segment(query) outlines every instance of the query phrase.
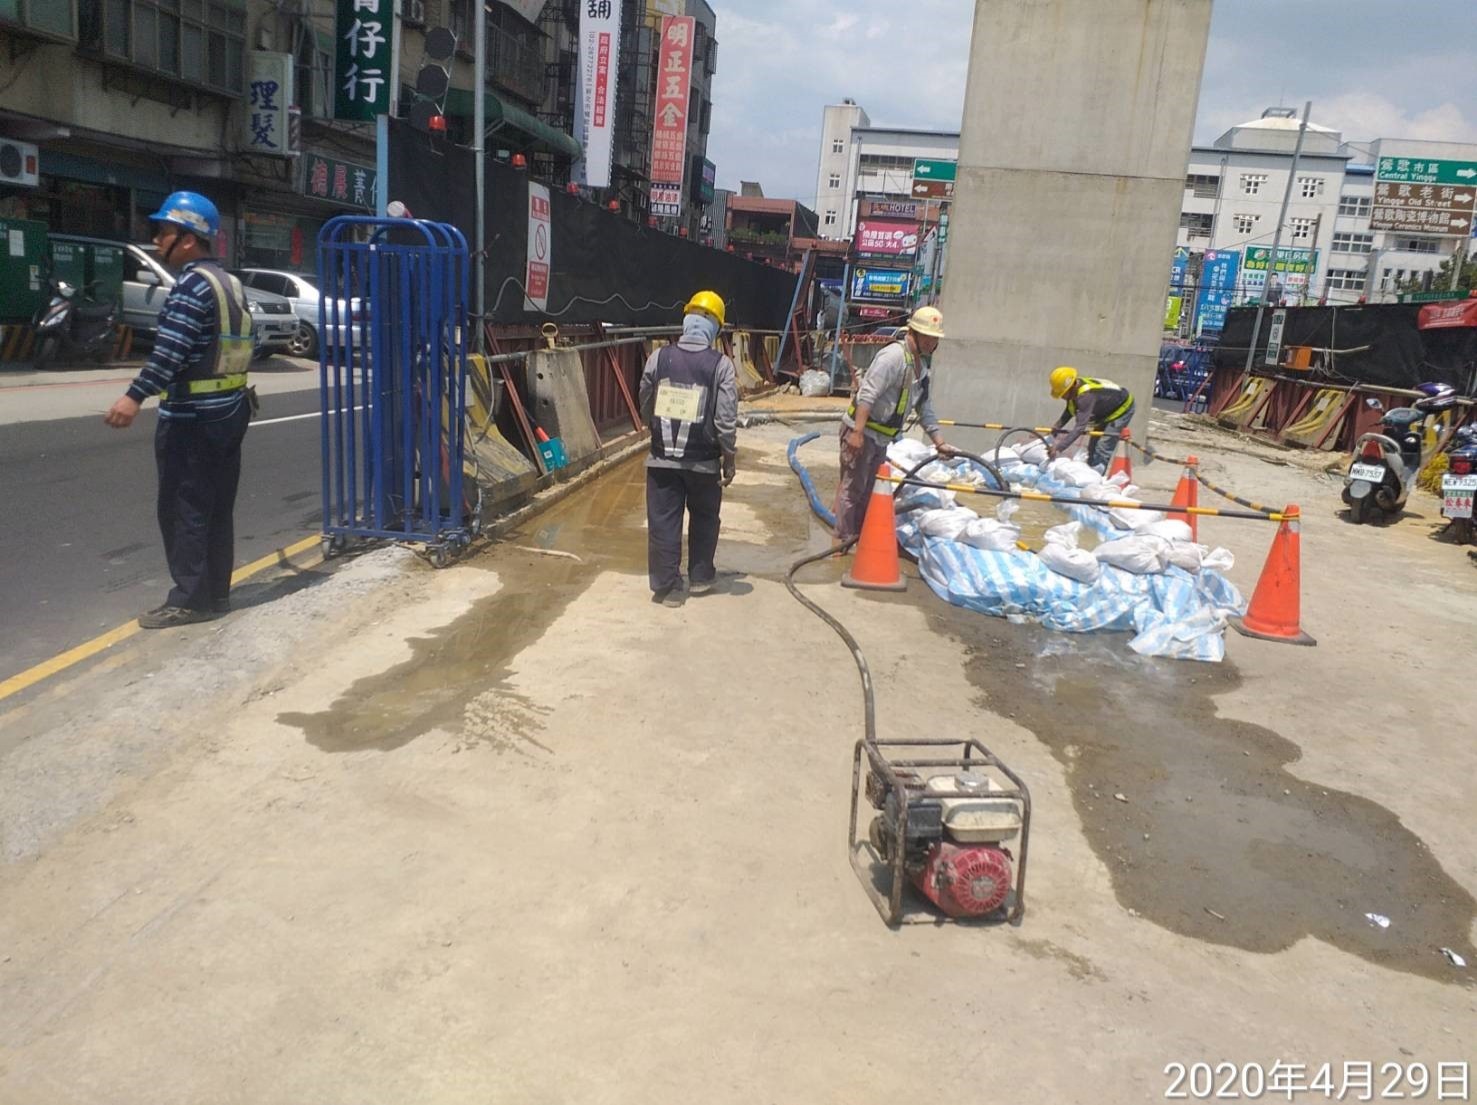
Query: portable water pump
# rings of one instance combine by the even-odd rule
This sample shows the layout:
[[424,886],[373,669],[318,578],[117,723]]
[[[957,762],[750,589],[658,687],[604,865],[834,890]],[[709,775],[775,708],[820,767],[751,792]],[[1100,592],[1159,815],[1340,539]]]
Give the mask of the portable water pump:
[[[950,918],[1007,920],[1018,925],[1024,913],[1024,880],[1030,819],[1030,797],[1025,784],[978,741],[920,740],[891,742],[859,742],[855,753],[852,805],[852,862],[874,903],[888,924],[937,920],[930,912],[907,912],[902,892],[906,883]],[[864,757],[867,763],[864,792],[875,812],[865,840],[857,840],[858,793]],[[955,752],[951,757],[923,758],[928,750]]]

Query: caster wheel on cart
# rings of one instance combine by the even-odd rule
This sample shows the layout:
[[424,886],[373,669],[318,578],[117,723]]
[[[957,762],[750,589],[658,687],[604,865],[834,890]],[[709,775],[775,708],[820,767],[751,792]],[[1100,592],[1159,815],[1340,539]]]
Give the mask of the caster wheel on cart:
[[446,546],[438,545],[428,549],[428,556],[433,567],[437,569],[443,569],[451,563],[452,555]]
[[321,545],[322,556],[326,560],[335,558],[343,554],[347,547],[347,539],[342,535],[324,536]]

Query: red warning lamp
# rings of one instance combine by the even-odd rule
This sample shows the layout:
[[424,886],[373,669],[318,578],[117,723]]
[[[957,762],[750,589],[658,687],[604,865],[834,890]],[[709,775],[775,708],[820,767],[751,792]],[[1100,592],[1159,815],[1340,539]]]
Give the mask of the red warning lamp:
[[607,207],[611,212],[618,212],[620,209],[620,204],[618,200],[613,199],[608,202]]
[[427,123],[428,130],[435,133],[446,134],[448,126],[445,116],[437,114],[431,116]]
[[575,182],[572,181],[566,184],[566,192],[571,195],[578,195],[579,191],[579,185]]
[[684,226],[679,229],[679,236],[682,238],[687,238],[689,235],[689,231],[688,227]]
[[647,220],[647,226],[650,228],[656,228],[658,223],[656,216],[649,216]]
[[521,153],[515,153],[512,157],[511,164],[514,169],[522,170],[527,168],[527,158]]

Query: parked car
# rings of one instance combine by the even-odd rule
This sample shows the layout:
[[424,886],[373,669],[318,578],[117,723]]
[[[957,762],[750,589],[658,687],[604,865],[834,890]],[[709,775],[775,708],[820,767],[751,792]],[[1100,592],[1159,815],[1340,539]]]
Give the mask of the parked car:
[[[151,343],[157,328],[157,319],[165,298],[175,282],[175,276],[158,261],[153,244],[121,243],[100,238],[53,234],[52,240],[121,247],[123,251],[123,275],[121,288],[120,321],[134,329],[136,337]],[[252,314],[257,353],[261,356],[287,352],[297,332],[297,323],[290,304],[285,298],[245,287],[246,298]]]
[[321,305],[326,309],[324,319],[320,320],[320,293],[315,275],[298,272],[252,268],[235,271],[246,287],[285,297],[292,304],[298,323],[298,331],[290,351],[293,356],[311,358],[317,356],[320,343],[320,326],[325,325],[337,334],[335,348],[356,347],[360,344],[360,325],[364,318],[361,299],[338,300],[336,310],[333,301]]

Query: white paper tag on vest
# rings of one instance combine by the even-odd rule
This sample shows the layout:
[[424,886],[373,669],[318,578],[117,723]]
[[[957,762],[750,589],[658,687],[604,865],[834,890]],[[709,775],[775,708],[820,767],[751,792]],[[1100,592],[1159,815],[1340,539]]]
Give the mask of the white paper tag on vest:
[[694,385],[680,385],[664,379],[658,385],[653,409],[655,417],[676,421],[695,422],[700,420],[706,388]]

